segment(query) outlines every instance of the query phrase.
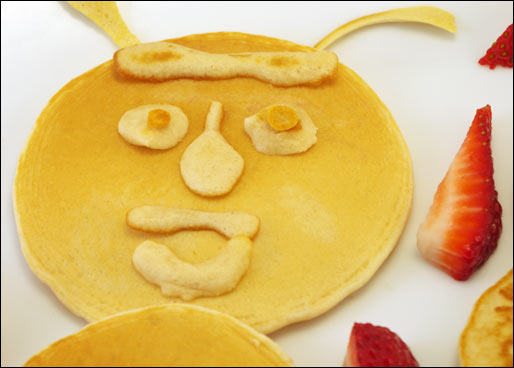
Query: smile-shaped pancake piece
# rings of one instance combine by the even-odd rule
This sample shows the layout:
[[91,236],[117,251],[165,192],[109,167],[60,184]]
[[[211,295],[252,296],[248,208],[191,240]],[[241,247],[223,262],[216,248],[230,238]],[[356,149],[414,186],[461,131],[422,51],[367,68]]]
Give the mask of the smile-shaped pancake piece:
[[233,318],[225,314],[199,307],[181,304],[144,308],[119,314],[90,325],[75,334],[66,337],[52,344],[28,360],[24,366],[55,367],[131,366],[136,367],[160,366],[171,367],[211,366],[216,367],[233,366],[237,367],[250,366],[259,367],[292,366],[292,361],[273,341]]
[[[261,80],[243,77],[221,80],[176,79],[158,83],[132,79],[117,73],[111,60],[71,81],[51,100],[39,118],[20,160],[14,189],[16,218],[23,252],[30,267],[73,312],[91,321],[131,309],[158,304],[182,302],[180,298],[164,296],[158,286],[145,280],[133,266],[132,257],[137,247],[147,240],[167,246],[179,259],[194,265],[216,258],[226,246],[228,240],[215,231],[191,229],[169,234],[150,233],[130,228],[126,222],[127,211],[140,206],[161,206],[210,212],[245,212],[260,219],[259,231],[252,240],[251,259],[246,273],[234,290],[220,296],[200,297],[188,302],[230,314],[262,332],[270,332],[291,323],[315,317],[331,308],[370,279],[393,249],[401,234],[411,205],[413,186],[410,154],[399,130],[389,111],[366,83],[346,66],[339,63],[335,77],[315,86],[278,87]],[[244,171],[230,192],[220,197],[209,198],[195,193],[187,187],[181,174],[180,161],[186,150],[204,131],[206,116],[212,101],[222,102],[224,115],[219,133],[244,160]],[[245,119],[272,105],[296,106],[307,113],[317,128],[315,144],[304,152],[290,155],[271,155],[258,152],[244,128]],[[127,143],[118,133],[117,126],[122,116],[131,109],[150,104],[167,104],[179,107],[188,118],[189,129],[181,142],[168,150],[156,150]],[[273,52],[277,51],[312,52],[312,48],[266,37],[235,33],[218,33],[189,36],[173,41],[178,44],[209,53]]]

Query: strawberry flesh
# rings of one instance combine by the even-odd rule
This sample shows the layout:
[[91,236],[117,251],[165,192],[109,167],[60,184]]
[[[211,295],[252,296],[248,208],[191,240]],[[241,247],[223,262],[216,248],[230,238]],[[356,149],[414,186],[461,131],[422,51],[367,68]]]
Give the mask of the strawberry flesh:
[[490,144],[491,138],[491,110],[489,105],[478,110],[465,140],[453,161],[445,177],[438,187],[433,203],[425,220],[418,230],[417,245],[421,253],[427,260],[446,272],[455,279],[464,281],[487,260],[496,248],[502,228],[501,216],[502,208],[498,201],[493,178],[493,163]]
[[419,365],[406,344],[395,333],[384,327],[376,326],[368,323],[364,324],[359,323],[355,323],[352,330],[348,347],[344,363],[344,367],[418,367]]
[[498,38],[487,51],[485,55],[479,60],[479,64],[484,65],[488,65],[490,69],[494,69],[498,65],[511,68],[513,67],[513,24],[511,24]]

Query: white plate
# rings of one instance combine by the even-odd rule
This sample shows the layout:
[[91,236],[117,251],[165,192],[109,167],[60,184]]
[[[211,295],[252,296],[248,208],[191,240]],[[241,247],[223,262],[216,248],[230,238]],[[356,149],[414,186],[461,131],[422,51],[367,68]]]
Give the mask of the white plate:
[[[376,92],[392,112],[407,142],[413,158],[415,187],[413,207],[403,235],[396,249],[368,284],[321,317],[285,328],[271,335],[300,366],[341,366],[344,357],[352,324],[356,321],[388,326],[406,341],[421,365],[436,366],[458,365],[457,345],[459,336],[466,323],[473,304],[483,291],[507,272],[513,265],[513,70],[499,67],[492,71],[476,62],[512,21],[513,2],[442,2],[431,4],[452,12],[456,18],[458,32],[455,36],[431,26],[418,24],[395,24],[377,25],[355,32],[331,47],[345,64],[354,69]],[[70,313],[29,269],[21,253],[13,216],[12,187],[18,157],[38,115],[52,96],[68,81],[112,57],[117,47],[99,28],[64,2],[1,2],[2,67],[1,152],[2,183],[1,282],[1,366],[23,364],[28,358],[49,344],[84,327],[86,322]],[[493,107],[493,151],[496,185],[504,211],[503,218],[504,229],[497,250],[483,267],[467,282],[458,282],[426,263],[416,249],[415,234],[431,203],[436,189],[465,136],[476,110],[488,103]],[[312,46],[333,29],[357,17],[402,6],[427,5],[427,2],[263,3],[185,3],[121,2],[119,8],[128,25],[142,41],[152,41],[195,33],[222,31],[237,31],[270,36]]]

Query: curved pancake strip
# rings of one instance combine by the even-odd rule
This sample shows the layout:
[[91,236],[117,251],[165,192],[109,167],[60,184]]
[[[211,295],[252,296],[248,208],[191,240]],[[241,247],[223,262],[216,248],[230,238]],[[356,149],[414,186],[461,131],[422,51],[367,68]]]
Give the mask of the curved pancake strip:
[[242,236],[236,236],[228,241],[226,247],[214,258],[200,264],[193,264],[180,260],[169,248],[164,245],[147,240],[137,247],[134,253],[133,260],[134,266],[143,276],[149,282],[160,286],[163,295],[170,297],[180,297],[184,300],[190,300],[203,296],[217,296],[225,294],[233,290],[249,268],[252,247],[252,243],[249,238]]
[[268,367],[275,366],[292,366],[292,360],[270,339],[230,316],[204,308],[182,304],[176,304],[144,308],[119,314],[89,325],[78,332],[68,336],[50,345],[28,360],[24,366],[54,367],[131,366],[147,367],[156,366],[181,367],[233,366],[237,367],[256,366]]
[[349,33],[361,28],[371,25],[384,23],[409,22],[416,22],[430,24],[452,33],[456,33],[456,28],[454,16],[450,13],[439,8],[428,6],[418,6],[420,7],[399,8],[358,18],[351,21],[339,27],[330,33],[315,45],[315,48],[321,50],[325,49],[335,42]]
[[505,276],[483,294],[476,303],[467,325],[460,338],[459,347],[459,354],[461,366],[466,367],[513,367],[513,273],[511,269]]
[[[262,221],[259,233],[253,241],[251,265],[234,291],[221,296],[200,298],[189,302],[230,314],[261,331],[270,332],[291,323],[315,317],[331,308],[370,279],[393,249],[402,231],[410,209],[413,191],[411,160],[406,144],[390,112],[366,83],[350,69],[339,63],[336,78],[320,86],[281,88],[249,78],[208,81],[182,79],[159,83],[143,82],[121,77],[113,71],[113,62],[109,61],[73,80],[54,96],[42,113],[20,158],[13,192],[17,225],[23,253],[30,267],[72,311],[91,321],[134,308],[182,301],[163,296],[158,288],[145,281],[132,265],[132,255],[139,244],[148,239],[148,234],[127,228],[126,212],[145,203],[158,203],[167,207],[196,209],[211,212],[241,211],[255,215]],[[213,100],[223,101],[225,114],[221,130],[225,138],[245,160],[245,172],[231,192],[224,197],[205,198],[192,193],[184,184],[178,165],[187,146],[203,132],[206,111]],[[288,156],[265,155],[256,151],[243,128],[243,120],[266,107],[277,103],[301,106],[318,126],[317,143],[306,152]],[[189,118],[189,131],[182,143],[168,151],[156,151],[129,145],[120,138],[116,129],[120,116],[135,105],[169,102],[170,96]],[[308,51],[312,48],[266,37],[235,33],[218,33],[190,36],[173,41],[178,44],[212,53]],[[167,246],[185,262],[200,263],[217,256],[227,240],[213,231],[182,231],[171,235],[156,235],[151,239]]]
[[139,39],[131,32],[123,20],[119,12],[115,1],[67,1],[71,6],[92,20],[109,35],[116,44],[120,47],[127,47],[140,43]]

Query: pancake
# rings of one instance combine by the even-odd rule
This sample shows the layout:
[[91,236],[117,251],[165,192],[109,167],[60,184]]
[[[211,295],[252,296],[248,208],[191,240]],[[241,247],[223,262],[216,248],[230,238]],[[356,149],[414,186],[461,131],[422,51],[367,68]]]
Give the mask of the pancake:
[[467,325],[461,336],[459,346],[459,353],[461,366],[468,367],[513,367],[513,271],[511,270],[500,280],[483,294],[476,303]]
[[77,366],[137,366],[141,367],[154,366],[183,367],[197,366],[201,367],[212,366],[258,366],[262,367],[283,366],[292,366],[292,361],[276,344],[266,337],[228,315],[195,306],[176,304],[170,305],[149,307],[122,313],[89,325],[83,329],[52,344],[28,360],[24,366],[60,366],[64,367]]
[[[146,205],[214,212],[244,212],[260,218],[260,228],[253,241],[250,265],[245,275],[234,290],[222,296],[197,298],[190,303],[230,314],[265,334],[294,322],[309,319],[324,313],[367,282],[392,251],[402,232],[411,206],[413,191],[411,160],[406,144],[390,112],[371,89],[354,71],[339,63],[336,77],[316,86],[276,87],[251,77],[212,81],[183,79],[154,83],[129,79],[118,74],[109,61],[70,81],[50,101],[40,116],[20,158],[13,192],[17,226],[23,253],[31,269],[70,310],[89,321],[94,321],[120,312],[152,305],[182,302],[180,298],[162,296],[158,286],[148,282],[136,271],[131,262],[135,249],[146,240],[167,245],[179,258],[191,263],[200,263],[216,257],[226,245],[226,239],[212,230],[187,230],[172,234],[151,234],[129,228],[125,220],[130,209]],[[212,101],[220,101],[225,108],[221,132],[226,141],[245,159],[244,171],[232,191],[222,197],[206,198],[189,191],[182,178],[179,164],[184,151],[203,131],[207,112]],[[273,104],[295,105],[306,111],[317,127],[317,141],[307,152],[281,156],[258,153],[244,129],[244,119]],[[170,150],[154,150],[129,144],[118,134],[117,125],[125,111],[147,104],[171,104],[182,109],[189,121],[189,130],[181,142]],[[314,49],[278,39],[238,33],[215,33],[189,36],[172,41],[181,45],[212,53],[292,51],[310,51]]]

